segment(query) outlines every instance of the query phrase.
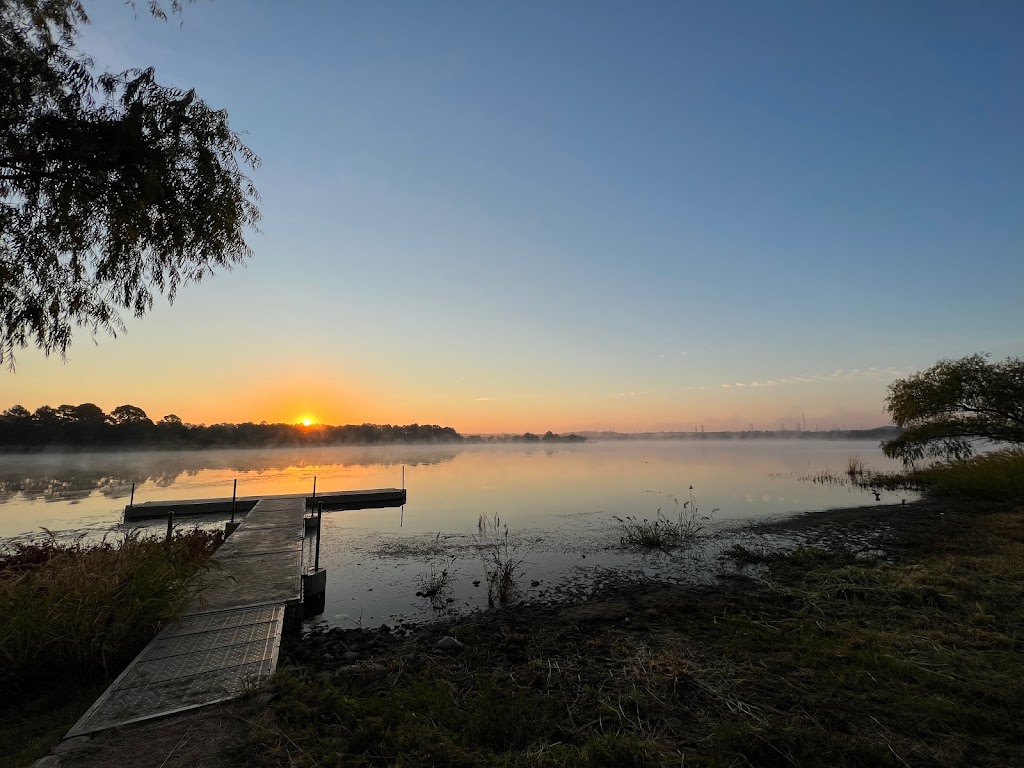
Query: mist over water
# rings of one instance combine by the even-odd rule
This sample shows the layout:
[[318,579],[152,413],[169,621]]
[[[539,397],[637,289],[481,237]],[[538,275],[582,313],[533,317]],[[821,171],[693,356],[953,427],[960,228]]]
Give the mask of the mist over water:
[[[5,455],[0,470],[0,537],[39,535],[44,527],[60,535],[110,536],[139,526],[160,533],[165,521],[122,525],[121,516],[135,482],[135,503],[154,500],[229,497],[236,478],[240,496],[310,492],[315,475],[319,491],[400,487],[404,473],[409,499],[405,508],[325,512],[320,564],[329,570],[326,619],[332,623],[371,622],[434,615],[435,608],[414,594],[429,572],[450,565],[456,585],[444,609],[467,609],[487,604],[485,587],[472,584],[484,578],[476,533],[479,516],[498,514],[528,552],[525,583],[540,582],[533,592],[542,596],[570,582],[600,579],[601,568],[629,568],[668,577],[678,565],[672,556],[637,558],[619,550],[616,516],[654,517],[659,509],[670,515],[677,504],[691,499],[720,526],[793,512],[878,503],[871,493],[854,487],[820,485],[799,479],[827,468],[841,475],[850,456],[860,456],[871,469],[895,468],[874,442],[818,440],[711,440],[703,441],[616,441],[563,445],[380,446],[296,449]],[[178,525],[223,526],[224,517],[178,518]],[[882,503],[898,502],[907,493],[882,493]]]

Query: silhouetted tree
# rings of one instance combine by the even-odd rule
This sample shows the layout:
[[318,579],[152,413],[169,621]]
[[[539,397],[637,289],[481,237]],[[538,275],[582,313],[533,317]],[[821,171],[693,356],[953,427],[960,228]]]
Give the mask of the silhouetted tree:
[[[226,111],[212,109],[194,92],[158,85],[153,68],[96,74],[91,60],[77,48],[78,29],[89,20],[82,0],[0,0],[0,205],[0,361],[13,365],[14,349],[33,343],[46,353],[66,353],[74,326],[115,333],[122,328],[121,309],[140,317],[152,307],[155,293],[174,299],[179,284],[199,280],[250,256],[243,230],[258,223],[257,194],[238,161],[255,169],[260,161],[229,127]],[[149,0],[150,12],[158,18],[167,18],[158,0]],[[169,0],[171,13],[181,13],[181,0]]]
[[905,429],[898,437],[881,443],[886,455],[899,458],[908,463],[928,456],[952,459],[968,458],[973,452],[972,442],[979,440],[995,443],[1024,445],[1024,359],[1008,357],[1004,362],[990,363],[985,355],[977,354],[957,360],[942,360],[929,369],[891,383],[885,406],[896,425]]
[[145,411],[139,407],[127,404],[114,408],[110,414],[110,418],[113,423],[118,425],[147,423],[152,424]]

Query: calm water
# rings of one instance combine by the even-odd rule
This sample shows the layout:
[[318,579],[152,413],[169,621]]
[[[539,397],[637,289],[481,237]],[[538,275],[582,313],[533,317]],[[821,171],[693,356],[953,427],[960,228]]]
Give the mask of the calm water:
[[[240,496],[310,491],[315,475],[319,490],[399,487],[404,470],[410,500],[405,509],[326,512],[320,563],[329,569],[328,602],[324,618],[333,623],[361,622],[370,626],[397,617],[426,617],[437,608],[414,594],[429,574],[447,568],[454,576],[448,609],[466,609],[486,604],[486,584],[472,585],[484,575],[476,532],[480,514],[498,514],[525,560],[525,591],[533,598],[566,590],[592,589],[606,568],[642,571],[669,578],[680,563],[668,556],[642,557],[620,551],[615,516],[653,517],[659,508],[668,513],[692,494],[702,514],[711,513],[718,526],[785,513],[875,503],[873,495],[855,488],[820,486],[799,478],[827,467],[841,474],[850,455],[860,456],[875,470],[891,467],[874,442],[790,440],[771,441],[611,442],[548,446],[399,446],[303,450],[156,452],[0,456],[0,537],[38,536],[42,527],[63,535],[85,534],[91,538],[124,532],[120,517],[135,482],[135,501],[230,496],[233,479],[238,479]],[[222,526],[223,518],[194,518],[205,525]],[[896,501],[907,494],[883,494],[882,502]],[[155,532],[165,523],[150,524]]]

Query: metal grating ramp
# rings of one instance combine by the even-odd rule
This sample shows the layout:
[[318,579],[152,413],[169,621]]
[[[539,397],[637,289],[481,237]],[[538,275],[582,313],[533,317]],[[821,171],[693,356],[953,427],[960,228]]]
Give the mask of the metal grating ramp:
[[107,728],[174,713],[224,700],[239,695],[250,680],[272,673],[276,666],[285,610],[283,605],[249,607],[184,617],[160,632],[64,737],[79,736]]

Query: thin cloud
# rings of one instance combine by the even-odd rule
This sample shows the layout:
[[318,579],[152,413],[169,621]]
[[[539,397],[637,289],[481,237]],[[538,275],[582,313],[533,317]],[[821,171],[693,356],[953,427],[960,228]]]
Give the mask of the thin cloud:
[[866,378],[876,380],[887,380],[906,376],[909,372],[899,369],[890,367],[886,368],[870,367],[869,368],[837,369],[828,374],[795,375],[771,380],[756,380],[745,383],[721,384],[721,388],[759,388],[776,386],[782,384],[797,384],[830,383],[861,378]]

